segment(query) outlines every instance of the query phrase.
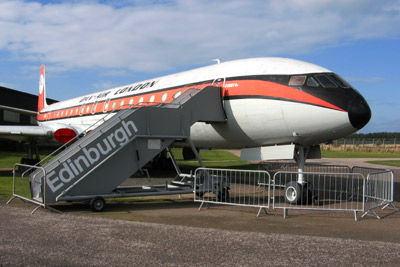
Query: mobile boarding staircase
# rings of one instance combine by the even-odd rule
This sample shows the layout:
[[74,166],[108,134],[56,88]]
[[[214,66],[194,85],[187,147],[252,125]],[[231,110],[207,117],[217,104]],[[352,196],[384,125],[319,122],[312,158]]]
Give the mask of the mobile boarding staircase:
[[184,141],[189,143],[193,151],[200,161],[199,155],[190,139],[190,127],[196,122],[226,122],[226,116],[222,104],[221,88],[209,86],[202,89],[188,89],[169,103],[153,106],[142,106],[138,108],[121,110],[109,119],[89,133],[76,141],[40,168],[30,174],[30,181],[32,199],[44,205],[51,204],[61,201],[90,201],[91,208],[95,211],[101,211],[105,205],[104,198],[165,194],[193,193],[193,188],[183,183],[179,186],[173,184],[165,185],[161,193],[156,187],[138,191],[134,188],[117,187],[124,181],[139,170],[161,152],[177,141]]

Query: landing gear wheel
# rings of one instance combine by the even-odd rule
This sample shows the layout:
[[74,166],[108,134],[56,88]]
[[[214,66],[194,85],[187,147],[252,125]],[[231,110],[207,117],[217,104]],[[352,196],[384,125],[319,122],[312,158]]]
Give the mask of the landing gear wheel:
[[305,184],[304,184],[302,189],[303,191],[303,193],[301,201],[302,204],[310,205],[314,204],[314,199],[313,188],[311,184],[307,183]]
[[313,204],[314,196],[312,186],[311,184],[307,183],[303,185],[300,184],[295,181],[291,181],[285,185],[285,191],[284,196],[285,200],[288,204],[292,204],[299,205],[297,204],[307,205],[311,205]]
[[103,210],[106,204],[105,200],[101,197],[96,197],[92,199],[91,198],[90,205],[91,209],[95,212],[99,212]]
[[285,201],[289,204],[300,204],[301,200],[302,190],[302,186],[298,183],[295,181],[291,181],[285,185],[285,189],[284,193]]

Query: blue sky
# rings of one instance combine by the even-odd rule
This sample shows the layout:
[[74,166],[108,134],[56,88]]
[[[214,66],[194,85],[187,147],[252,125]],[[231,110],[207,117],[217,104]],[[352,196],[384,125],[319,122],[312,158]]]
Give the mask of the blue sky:
[[373,0],[232,0],[228,1],[216,0],[162,0],[148,1],[140,0],[106,1],[16,1],[0,0],[0,85],[37,95],[40,66],[43,62],[46,66],[47,97],[63,100],[104,89],[206,65],[213,64],[212,59],[218,58],[224,61],[243,58],[276,56],[293,58],[315,63],[338,73],[358,89],[367,100],[373,112],[371,122],[359,132],[400,132],[400,0],[377,1]]

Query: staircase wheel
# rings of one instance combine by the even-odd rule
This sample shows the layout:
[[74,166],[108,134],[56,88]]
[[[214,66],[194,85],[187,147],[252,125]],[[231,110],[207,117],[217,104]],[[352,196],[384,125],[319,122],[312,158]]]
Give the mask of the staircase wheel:
[[95,212],[99,212],[103,210],[106,204],[104,198],[100,197],[96,197],[92,199],[91,198],[90,205],[91,209]]

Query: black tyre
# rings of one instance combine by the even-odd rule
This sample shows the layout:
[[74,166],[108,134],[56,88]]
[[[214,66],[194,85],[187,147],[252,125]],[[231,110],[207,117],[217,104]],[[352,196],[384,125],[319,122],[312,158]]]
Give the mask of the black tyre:
[[314,204],[313,203],[314,197],[312,186],[313,185],[306,183],[308,184],[304,184],[302,189],[303,191],[302,199],[301,200],[301,204],[310,205]]
[[104,209],[106,204],[105,200],[101,197],[95,197],[90,201],[90,205],[91,209],[95,212],[100,212]]

